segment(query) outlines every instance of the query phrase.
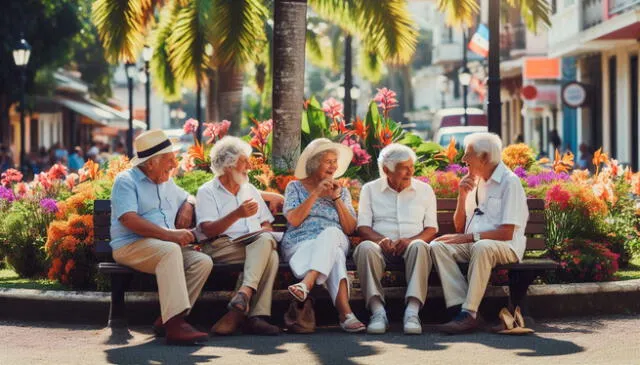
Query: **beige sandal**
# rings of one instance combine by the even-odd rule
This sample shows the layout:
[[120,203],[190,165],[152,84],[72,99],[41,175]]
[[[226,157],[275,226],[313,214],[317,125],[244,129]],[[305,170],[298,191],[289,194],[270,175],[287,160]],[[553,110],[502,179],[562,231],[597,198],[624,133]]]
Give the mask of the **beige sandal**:
[[[304,282],[300,282],[289,286],[288,289],[289,293],[298,301],[300,302],[304,302],[306,300],[309,293],[309,290],[307,286]],[[296,295],[296,291],[302,292],[302,296]]]

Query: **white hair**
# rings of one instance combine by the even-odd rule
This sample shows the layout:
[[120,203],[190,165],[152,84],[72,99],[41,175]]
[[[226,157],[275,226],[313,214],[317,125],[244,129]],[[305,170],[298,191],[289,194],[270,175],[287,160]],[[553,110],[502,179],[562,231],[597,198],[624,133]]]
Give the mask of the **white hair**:
[[378,160],[378,164],[380,176],[384,176],[386,175],[383,170],[383,167],[386,167],[391,172],[395,171],[396,165],[399,163],[406,161],[410,159],[415,163],[417,159],[416,153],[410,148],[404,145],[396,143],[392,143],[382,149],[379,155]]
[[464,144],[467,148],[471,146],[476,155],[479,156],[483,154],[486,154],[490,162],[496,164],[500,163],[502,159],[502,142],[500,137],[494,133],[484,132],[480,132],[478,133],[473,133],[466,136],[464,140]]
[[211,169],[215,175],[224,175],[224,169],[228,167],[235,166],[239,158],[243,155],[250,158],[252,152],[252,148],[248,143],[237,137],[230,136],[226,136],[216,142],[210,152],[211,164]]
[[306,161],[305,170],[307,176],[313,175],[320,165],[326,154],[331,153],[336,154],[334,155],[339,156],[339,153],[337,149],[328,149],[314,155]]

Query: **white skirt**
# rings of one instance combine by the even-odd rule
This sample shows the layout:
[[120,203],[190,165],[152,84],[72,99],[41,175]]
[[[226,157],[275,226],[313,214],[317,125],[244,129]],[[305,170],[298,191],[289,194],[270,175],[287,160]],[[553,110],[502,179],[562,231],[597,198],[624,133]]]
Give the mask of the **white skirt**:
[[315,239],[303,241],[284,250],[283,252],[285,260],[288,261],[294,275],[299,279],[303,278],[311,269],[320,273],[316,281],[317,286],[325,284],[334,304],[336,299],[341,279],[347,280],[347,288],[350,289],[350,284],[348,280],[346,268],[346,257],[349,247],[349,240],[342,230],[335,227],[330,227],[321,232]]

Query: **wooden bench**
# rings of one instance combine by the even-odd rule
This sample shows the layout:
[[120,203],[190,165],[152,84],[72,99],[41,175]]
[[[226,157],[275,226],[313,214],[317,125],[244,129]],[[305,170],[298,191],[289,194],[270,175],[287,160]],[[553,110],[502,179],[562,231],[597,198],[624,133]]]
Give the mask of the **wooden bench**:
[[[129,288],[132,278],[136,275],[145,275],[130,268],[113,262],[110,244],[110,229],[111,209],[110,200],[94,200],[94,232],[95,252],[99,262],[98,271],[103,274],[109,275],[111,283],[111,303],[108,323],[108,327],[126,327],[125,293]],[[546,271],[555,269],[559,266],[554,261],[547,259],[525,259],[520,263],[496,266],[493,270],[508,270],[509,286],[509,301],[512,306],[520,305],[524,313],[528,313],[526,297],[528,288],[535,278]],[[526,229],[527,241],[527,251],[544,250],[545,246],[544,234],[545,228],[544,201],[540,199],[528,199],[528,206],[530,214]],[[456,205],[456,199],[438,199],[438,214],[439,234],[455,233],[453,222],[453,215]],[[243,264],[220,264],[216,263],[212,271],[212,276],[222,273],[238,273],[243,271]],[[274,224],[274,229],[278,231],[284,231],[286,224],[283,215],[277,215]],[[404,271],[403,264],[387,265],[387,271]],[[356,271],[356,264],[348,257],[347,266],[348,271]],[[289,264],[281,261],[279,272],[290,272]],[[460,264],[464,273],[467,269],[468,264]],[[210,285],[205,285],[203,292],[212,289]]]

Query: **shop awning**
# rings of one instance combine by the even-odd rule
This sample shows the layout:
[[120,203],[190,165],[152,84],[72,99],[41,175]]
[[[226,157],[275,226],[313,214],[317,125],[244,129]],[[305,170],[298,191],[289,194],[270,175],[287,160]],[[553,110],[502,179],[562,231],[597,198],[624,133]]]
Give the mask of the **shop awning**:
[[[74,99],[59,97],[55,99],[59,104],[80,114],[90,120],[93,124],[105,127],[110,127],[118,129],[128,129],[128,117],[127,113],[119,111],[107,105],[103,104],[91,99]],[[134,128],[141,129],[146,129],[146,123],[134,119],[133,124]]]

